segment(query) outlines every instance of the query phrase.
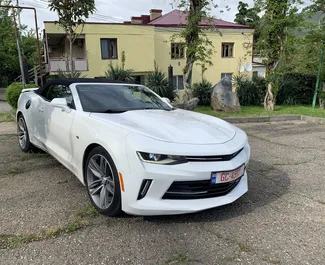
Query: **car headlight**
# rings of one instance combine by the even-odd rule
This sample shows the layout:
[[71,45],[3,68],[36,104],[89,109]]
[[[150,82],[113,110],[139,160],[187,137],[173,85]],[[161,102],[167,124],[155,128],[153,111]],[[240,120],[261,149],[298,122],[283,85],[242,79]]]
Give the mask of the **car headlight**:
[[168,165],[173,165],[178,164],[187,163],[187,161],[185,157],[181,156],[167,155],[151,153],[141,152],[137,152],[137,153],[139,157],[143,162],[150,163]]

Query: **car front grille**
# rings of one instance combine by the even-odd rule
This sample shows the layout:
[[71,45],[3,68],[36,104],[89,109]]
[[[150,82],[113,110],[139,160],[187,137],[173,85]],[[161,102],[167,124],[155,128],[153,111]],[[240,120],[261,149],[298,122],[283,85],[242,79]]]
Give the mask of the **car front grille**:
[[244,148],[243,148],[238,151],[232,154],[227,155],[213,156],[186,156],[187,161],[190,162],[218,162],[229,161],[236,157],[238,155],[242,152]]
[[179,200],[184,200],[199,199],[219,197],[224,196],[231,192],[238,184],[242,178],[236,180],[228,183],[224,183],[212,185],[210,180],[196,181],[177,181],[173,182],[169,189],[164,195],[162,199]]

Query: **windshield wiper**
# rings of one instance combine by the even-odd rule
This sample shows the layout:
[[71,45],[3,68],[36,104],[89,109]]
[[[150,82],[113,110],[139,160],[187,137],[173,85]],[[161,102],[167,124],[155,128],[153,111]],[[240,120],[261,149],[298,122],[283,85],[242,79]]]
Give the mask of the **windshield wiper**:
[[127,111],[129,110],[127,110],[123,109],[125,110],[111,109],[107,109],[109,110],[97,111],[95,112],[98,113],[113,113],[111,114],[118,113],[123,113]]

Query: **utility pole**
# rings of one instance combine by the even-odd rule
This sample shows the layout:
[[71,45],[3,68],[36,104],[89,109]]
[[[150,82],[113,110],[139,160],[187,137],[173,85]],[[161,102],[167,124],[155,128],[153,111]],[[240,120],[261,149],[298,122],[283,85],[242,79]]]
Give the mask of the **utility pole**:
[[[38,31],[37,14],[36,9],[32,7],[24,7],[18,6],[4,5],[0,5],[0,8],[16,9],[34,10],[35,29],[36,33],[36,39],[38,55],[38,61],[40,69],[42,69],[42,64],[40,48],[39,37]],[[41,87],[43,85],[43,81],[42,74],[40,74]]]
[[25,88],[25,77],[23,61],[21,51],[18,32],[16,21],[15,10],[16,9],[12,8],[12,12],[14,24],[15,29],[16,41],[18,53],[19,61],[21,72],[23,88]]
[[317,99],[317,95],[319,88],[320,81],[321,77],[321,73],[323,68],[324,55],[325,51],[325,38],[324,40],[321,51],[319,65],[317,78],[315,90],[312,105],[312,107],[315,108]]
[[[18,26],[19,30],[20,39],[22,42],[22,38],[21,29],[22,29],[21,24],[21,17],[20,16],[21,10],[19,10],[18,13],[18,22],[19,28]],[[16,0],[16,6],[19,6],[19,0]]]

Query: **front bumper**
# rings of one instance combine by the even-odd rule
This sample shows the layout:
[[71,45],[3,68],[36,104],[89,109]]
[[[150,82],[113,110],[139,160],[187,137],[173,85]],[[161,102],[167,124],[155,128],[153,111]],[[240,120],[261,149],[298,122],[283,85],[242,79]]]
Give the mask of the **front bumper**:
[[[229,161],[217,162],[189,162],[184,164],[174,165],[161,165],[145,163],[138,158],[135,151],[130,148],[127,152],[129,163],[129,172],[123,172],[125,190],[122,194],[122,210],[127,213],[135,215],[151,216],[156,215],[169,215],[191,213],[200,211],[232,203],[248,191],[247,176],[246,171],[238,183],[226,195],[211,198],[189,199],[165,199],[164,196],[174,182],[191,181],[207,181],[211,179],[211,173],[219,171],[230,171],[235,169],[244,164],[247,166],[250,155],[250,148],[247,142],[235,148],[239,150],[244,147],[244,149],[235,157]],[[152,180],[149,187],[144,197],[139,199],[139,193],[143,186],[143,180]]]

